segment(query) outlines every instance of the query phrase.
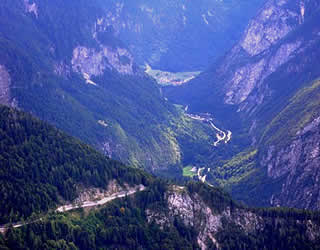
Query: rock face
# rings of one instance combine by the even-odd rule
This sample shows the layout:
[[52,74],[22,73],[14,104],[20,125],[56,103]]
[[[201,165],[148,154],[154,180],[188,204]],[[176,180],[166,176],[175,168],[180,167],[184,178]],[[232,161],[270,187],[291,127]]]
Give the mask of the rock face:
[[10,91],[11,79],[9,74],[4,65],[0,65],[0,103],[2,104],[9,105],[11,97],[10,96]]
[[[107,38],[102,37],[108,32],[109,26],[105,19],[101,18],[102,19],[98,18],[95,23],[92,29],[92,38],[99,44],[98,48],[88,48],[84,46],[78,46],[73,49],[73,54],[71,62],[72,68],[74,72],[78,72],[83,76],[87,83],[91,84],[96,85],[91,79],[92,77],[99,76],[103,76],[106,70],[116,71],[118,73],[124,75],[132,75],[136,73],[136,68],[134,64],[134,59],[132,55],[126,47],[122,46],[120,41],[116,41],[110,42],[110,40],[116,40],[108,33]],[[111,45],[105,45],[109,43]]]
[[[219,233],[228,229],[231,224],[233,228],[239,228],[237,229],[246,235],[252,235],[264,233],[267,227],[272,227],[275,225],[269,222],[273,220],[272,219],[240,207],[234,206],[235,207],[226,206],[221,210],[219,211],[208,205],[198,193],[192,193],[188,192],[186,187],[175,186],[165,194],[168,207],[167,213],[149,209],[146,211],[148,222],[155,222],[163,228],[173,222],[177,217],[182,221],[184,225],[195,229],[197,237],[197,242],[201,249],[205,250],[214,247],[217,249],[223,249],[223,243],[219,237]],[[311,221],[298,220],[293,223],[302,224],[306,224],[306,236],[310,241],[314,241],[319,235],[319,225]],[[281,218],[277,218],[275,223],[278,225],[285,223],[285,219]]]
[[[239,105],[239,111],[250,112],[255,111],[257,107],[263,103],[265,98],[271,95],[270,90],[268,77],[273,73],[278,71],[282,66],[297,56],[301,56],[301,52],[307,48],[310,40],[302,36],[292,36],[285,39],[291,32],[303,26],[304,20],[312,16],[319,4],[314,1],[277,1],[269,0],[264,6],[257,16],[249,24],[241,40],[226,57],[226,58],[217,70],[218,77],[226,80],[224,87],[225,96],[224,100],[226,104],[235,105]],[[319,38],[314,37],[315,40]]]
[[129,190],[130,186],[126,184],[125,187],[120,186],[116,180],[111,180],[108,184],[107,188],[106,189],[96,188],[84,188],[80,187],[78,188],[79,192],[79,193],[78,197],[74,200],[74,203],[82,203],[86,201],[92,201],[101,199],[105,197],[107,197],[119,192]]
[[38,7],[36,3],[35,2],[31,2],[28,0],[23,0],[24,2],[25,8],[27,13],[33,13],[37,18],[38,16]]
[[279,151],[275,151],[272,147],[269,148],[268,157],[261,163],[268,166],[268,177],[273,178],[271,179],[285,178],[280,191],[272,196],[269,203],[273,206],[286,206],[316,210],[320,209],[320,156],[320,117],[318,117],[298,132],[296,136],[289,145],[283,148]]
[[288,6],[288,0],[278,1],[271,0],[273,1],[267,1],[262,10],[258,15],[258,16],[251,21],[246,31],[244,36],[240,42],[240,46],[251,56],[254,56],[259,54],[267,49],[284,37],[297,26],[297,25],[301,23],[304,18],[304,14],[301,13],[300,6],[296,5]]
[[[267,56],[263,55],[257,56],[257,59],[254,59],[240,68],[235,70],[233,76],[227,83],[225,90],[226,92],[224,100],[226,104],[235,105],[239,105],[239,111],[249,112],[253,112],[258,106],[262,104],[265,98],[271,94],[267,82],[270,75],[278,70],[283,65],[295,57],[298,50],[303,42],[298,39],[294,41],[282,44],[275,49]],[[240,51],[246,48],[242,47],[237,50]],[[257,50],[262,49],[258,45]],[[254,51],[248,51],[249,54]],[[237,57],[236,54],[233,58]],[[221,69],[222,71],[223,65]]]
[[230,208],[226,208],[222,213],[214,213],[210,207],[197,195],[191,196],[189,194],[181,192],[173,192],[168,194],[168,201],[169,213],[171,217],[180,216],[185,225],[197,228],[199,231],[197,241],[201,249],[207,249],[206,242],[209,238],[214,243],[217,248],[219,248],[219,244],[215,238],[215,234],[222,230],[226,220],[231,221],[248,233],[252,232],[259,228],[262,218],[252,213],[239,210],[235,210],[231,212]]
[[133,63],[133,58],[131,54],[124,48],[113,48],[102,46],[100,51],[84,47],[76,47],[73,51],[73,57],[71,62],[73,71],[86,74],[91,78],[93,76],[101,76],[106,69],[115,70],[121,74],[125,74],[130,75],[134,74]]

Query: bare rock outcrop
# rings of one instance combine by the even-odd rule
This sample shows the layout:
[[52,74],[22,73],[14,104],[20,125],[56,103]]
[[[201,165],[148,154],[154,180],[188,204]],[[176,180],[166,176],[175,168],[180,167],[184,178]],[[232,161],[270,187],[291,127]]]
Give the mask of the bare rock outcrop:
[[125,74],[130,75],[134,74],[133,63],[133,58],[131,54],[127,50],[123,48],[113,48],[105,46],[98,50],[91,48],[87,48],[82,46],[78,46],[73,51],[73,57],[71,62],[73,71],[83,74],[87,74],[90,78],[93,76],[98,76],[102,75],[106,69],[115,70],[121,74]]
[[31,0],[24,0],[25,9],[27,13],[31,13],[35,15],[35,17],[39,18],[38,17],[38,7],[36,3],[34,2],[29,1]]
[[320,209],[320,125],[320,117],[318,117],[299,131],[295,137],[288,146],[284,147],[276,151],[274,146],[270,146],[267,154],[263,159],[261,164],[268,166],[268,177],[272,178],[272,179],[285,178],[280,191],[272,196],[270,200],[270,205],[277,206],[286,206],[310,209]]
[[10,94],[11,78],[5,66],[4,65],[0,65],[0,102],[1,104],[10,105],[10,102],[11,98]]
[[249,233],[261,229],[263,220],[261,217],[251,212],[240,209],[234,209],[232,210],[228,207],[220,213],[216,212],[205,203],[201,197],[197,194],[192,195],[186,191],[184,187],[175,186],[174,188],[165,195],[168,203],[169,214],[168,215],[151,210],[147,210],[148,222],[154,221],[163,227],[172,221],[175,217],[179,217],[186,226],[195,228],[197,231],[197,242],[202,250],[208,249],[207,242],[209,239],[219,250],[219,243],[216,238],[216,234],[224,228],[226,222],[234,223],[238,226],[245,232]]
[[[242,111],[248,113],[254,112],[258,106],[262,104],[266,98],[272,94],[269,85],[268,77],[294,58],[298,58],[305,50],[311,46],[312,40],[303,37],[295,36],[288,38],[289,34],[303,25],[306,18],[312,16],[314,11],[318,8],[320,4],[313,1],[296,0],[292,1],[283,0],[281,1],[269,0],[265,4],[256,17],[252,19],[238,44],[230,51],[216,69],[217,79],[222,79],[223,84],[224,102],[230,105],[238,105],[238,111]],[[299,65],[288,67],[287,71],[290,71],[295,74]]]

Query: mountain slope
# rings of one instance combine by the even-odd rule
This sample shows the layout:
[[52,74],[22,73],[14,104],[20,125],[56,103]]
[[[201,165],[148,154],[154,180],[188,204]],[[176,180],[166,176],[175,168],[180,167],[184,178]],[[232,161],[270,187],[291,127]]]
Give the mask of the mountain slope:
[[112,1],[106,6],[107,12],[105,16],[101,18],[101,22],[112,27],[114,34],[127,44],[140,65],[150,64],[153,68],[172,72],[201,70],[207,67],[209,63],[223,55],[239,38],[242,31],[250,18],[262,3],[262,0],[255,0],[250,3],[236,0],[224,1],[215,1],[201,0],[196,2],[183,0],[184,1],[167,1],[163,0],[157,1],[151,1],[139,0],[133,2],[123,0],[121,1]]
[[[179,186],[153,178],[142,171],[134,168],[126,167],[119,163],[108,159],[92,149],[49,125],[23,112],[0,106],[0,133],[1,137],[0,150],[1,207],[0,222],[21,221],[17,224],[0,226],[0,249],[96,249],[103,248],[132,249],[222,249],[239,247],[243,249],[258,248],[274,249],[275,247],[313,249],[320,246],[319,214],[305,211],[278,209],[249,209],[235,203],[225,192],[201,183],[190,182],[184,186]],[[101,205],[81,206],[91,199],[98,199],[102,196],[111,200],[107,203]],[[67,209],[56,209],[57,205],[71,202],[74,208],[66,213]],[[142,184],[145,188],[139,190]],[[77,207],[89,207],[77,209]]]
[[[175,107],[164,100],[155,82],[140,71],[135,64],[135,59],[127,48],[101,20],[105,15],[106,1],[97,1],[93,2],[82,0],[76,3],[61,1],[31,1],[15,0],[0,2],[0,45],[0,72],[1,102],[28,111],[100,150],[110,157],[137,166],[146,168],[154,172],[173,171],[176,175],[183,171],[180,167],[186,146],[178,143],[180,136],[190,145],[200,143],[210,150],[211,146],[206,141],[209,128],[198,122],[191,121],[185,122],[185,117]],[[178,124],[181,129],[175,130],[171,124]]]
[[125,185],[146,184],[149,177],[144,173],[137,169],[126,167],[118,162],[107,159],[102,155],[88,146],[49,125],[24,113],[2,106],[0,106],[0,135],[1,139],[0,148],[0,177],[1,181],[0,200],[1,205],[0,214],[0,223],[20,221],[38,213],[46,212],[62,202],[75,200],[84,189],[95,188],[108,189],[110,183],[115,180],[118,184]]
[[[318,1],[270,1],[266,2],[256,17],[252,19],[239,42],[219,61],[198,77],[180,88],[167,88],[164,93],[172,101],[189,105],[190,109],[199,112],[210,112],[225,126],[237,125],[232,131],[234,137],[240,136],[248,138],[248,143],[242,146],[243,152],[234,156],[230,161],[221,162],[208,178],[212,183],[221,182],[219,178],[223,176],[237,198],[258,206],[277,205],[315,209],[319,207],[317,191],[310,186],[318,186],[317,171],[317,164],[318,156],[316,150],[319,140],[317,136],[317,124],[310,134],[299,137],[296,133],[301,132],[316,120],[319,107],[317,82],[313,82],[320,76],[319,66],[319,45],[320,39],[318,22],[320,13]],[[246,175],[245,181],[236,184],[233,180]],[[248,160],[245,156],[249,152],[256,152],[255,157]],[[309,159],[309,155],[314,155],[314,160]],[[308,193],[309,197],[305,196],[304,192]],[[297,145],[302,146],[298,150]]]
[[[287,206],[299,208],[320,209],[319,183],[320,139],[319,135],[320,129],[320,115],[319,111],[320,101],[320,82],[318,80],[299,90],[294,97],[290,99],[289,103],[268,125],[265,130],[258,148],[260,149],[257,164],[263,169],[265,179],[268,184],[277,183],[277,189],[273,188],[266,198],[268,200],[258,199],[266,205],[281,206]],[[258,194],[253,195],[258,190],[254,190],[251,196],[258,196]]]
[[101,248],[134,249],[234,249],[252,249],[256,248],[273,249],[277,248],[286,249],[296,248],[301,249],[317,249],[319,245],[319,214],[311,213],[304,211],[298,211],[281,209],[265,210],[249,210],[235,204],[222,192],[200,184],[190,184],[186,187],[167,186],[163,183],[159,182],[148,190],[135,196],[120,200],[94,211],[86,212],[80,210],[69,214],[54,214],[42,220],[18,229],[9,229],[4,239],[0,237],[0,247],[14,249],[20,248],[27,249],[97,249]]
[[[251,20],[239,42],[219,61],[197,79],[180,88],[169,88],[168,95],[187,103],[195,110],[217,111],[222,105],[233,106],[237,110],[252,113],[270,98],[279,99],[278,93],[283,93],[278,89],[284,90],[288,87],[291,95],[302,83],[311,81],[319,74],[315,67],[309,67],[317,63],[318,28],[316,23],[319,13],[319,5],[317,1],[283,1],[279,2],[270,0],[266,2],[256,17]],[[294,75],[294,81],[284,82]],[[305,62],[298,60],[298,58],[304,58]],[[274,78],[280,78],[277,83]]]

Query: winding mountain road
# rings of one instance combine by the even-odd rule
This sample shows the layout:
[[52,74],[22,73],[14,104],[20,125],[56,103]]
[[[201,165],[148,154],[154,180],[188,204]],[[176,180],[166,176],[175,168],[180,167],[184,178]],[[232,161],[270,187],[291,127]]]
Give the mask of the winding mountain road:
[[[187,116],[192,119],[207,123],[216,131],[217,131],[216,136],[217,139],[213,144],[216,148],[222,140],[223,141],[227,144],[231,139],[232,137],[232,132],[228,130],[225,132],[217,127],[213,122],[213,120],[210,116],[210,114],[205,114],[205,116],[197,115],[199,114],[194,114],[186,113],[186,117]],[[185,108],[185,112],[187,112],[189,106],[186,106]]]
[[[133,188],[129,190],[126,190],[115,193],[107,197],[102,198],[101,200],[93,201],[85,201],[80,204],[70,204],[58,207],[55,211],[58,212],[65,212],[76,209],[80,208],[91,207],[105,204],[113,200],[127,196],[133,195],[137,192],[145,190],[145,186],[141,185],[137,188]],[[21,227],[25,225],[31,224],[41,220],[43,219],[41,218],[30,222],[18,222],[11,225],[13,228],[17,228]],[[0,228],[0,233],[4,234],[10,227],[10,225],[1,225]]]
[[138,190],[137,189],[133,189],[128,191],[124,191],[118,192],[110,196],[109,196],[97,201],[85,201],[80,204],[72,204],[61,206],[56,209],[57,212],[64,212],[80,208],[91,207],[95,206],[102,205],[111,201],[118,198],[122,198],[123,197],[132,195],[138,191],[142,191],[146,188],[144,186],[140,186]]
[[[223,141],[224,141],[226,145],[231,139],[232,137],[232,133],[230,130],[226,130],[226,132],[220,129],[213,123],[213,119],[210,113],[202,114],[203,115],[187,113],[189,106],[187,105],[184,109],[186,116],[194,120],[196,120],[209,124],[211,128],[213,128],[216,132],[216,137],[217,139],[213,144],[214,147],[218,147],[219,143]],[[202,175],[203,172],[205,172],[205,168],[198,168],[197,174],[198,178],[201,182],[206,183],[210,186],[213,186],[207,182],[206,181],[207,174]],[[210,168],[209,167],[208,172],[210,172]]]

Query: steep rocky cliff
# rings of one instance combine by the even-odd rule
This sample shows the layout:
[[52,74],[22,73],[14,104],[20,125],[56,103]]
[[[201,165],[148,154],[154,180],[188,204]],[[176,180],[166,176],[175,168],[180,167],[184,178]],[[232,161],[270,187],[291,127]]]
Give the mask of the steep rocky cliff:
[[269,201],[271,205],[275,205],[314,209],[320,209],[319,183],[319,176],[320,156],[319,152],[320,140],[319,131],[320,133],[320,114],[319,110],[320,102],[320,82],[317,80],[308,86],[300,90],[294,97],[290,99],[289,103],[272,121],[267,127],[260,143],[260,147],[259,165],[267,168],[267,175],[272,181],[281,180],[281,188],[273,192]]
[[320,118],[319,117],[305,127],[291,143],[289,146],[283,148],[277,153],[273,152],[271,147],[269,148],[270,160],[267,158],[265,163],[268,167],[268,177],[275,179],[285,176],[280,192],[274,193],[270,199],[270,204],[273,206],[287,206],[301,208],[316,209],[320,209],[320,196],[319,192],[320,176],[319,170],[320,162],[320,125]]
[[[148,222],[156,222],[162,229],[173,223],[178,217],[186,227],[195,229],[196,235],[196,241],[201,249],[225,249],[226,245],[232,243],[232,240],[228,239],[228,234],[239,239],[235,244],[236,247],[242,249],[249,249],[260,246],[270,250],[272,247],[281,248],[285,248],[288,243],[283,243],[280,234],[276,238],[265,241],[270,235],[270,229],[276,234],[280,227],[283,230],[291,224],[296,229],[302,226],[300,232],[307,242],[311,242],[316,243],[320,236],[319,232],[320,226],[316,220],[311,220],[302,217],[294,219],[295,215],[298,211],[291,211],[292,216],[285,217],[286,211],[280,216],[276,211],[272,216],[272,211],[253,210],[247,209],[236,204],[226,196],[221,191],[190,184],[186,187],[178,186],[172,186],[165,195],[168,207],[168,209],[160,212],[155,209],[146,210]],[[284,239],[288,239],[288,235],[282,230]],[[212,196],[207,197],[211,192]],[[254,241],[251,237],[256,237]]]
[[10,87],[11,81],[10,76],[5,67],[6,66],[0,65],[0,103],[9,105],[10,103],[11,98],[10,93]]
[[159,225],[163,227],[168,224],[172,223],[174,217],[179,217],[186,226],[196,228],[198,234],[197,237],[197,242],[201,249],[207,249],[208,240],[217,248],[219,248],[219,243],[216,238],[217,233],[225,227],[226,227],[228,223],[233,223],[241,228],[246,233],[252,233],[262,227],[263,218],[249,211],[237,208],[232,210],[228,207],[219,212],[213,210],[197,193],[191,195],[185,187],[174,186],[172,191],[170,191],[165,195],[168,203],[168,215],[164,214],[159,214],[150,210],[147,211],[148,219],[149,222],[156,221]]
[[[183,87],[169,89],[168,94],[171,99],[189,103],[191,108],[214,112],[220,107],[215,107],[217,98],[219,106],[226,105],[234,106],[238,112],[254,113],[260,106],[266,103],[268,98],[278,97],[276,92],[281,86],[283,90],[287,87],[293,92],[306,81],[311,81],[320,74],[314,66],[311,70],[309,65],[315,65],[318,61],[319,26],[315,23],[318,18],[320,4],[316,1],[276,1],[268,0],[256,17],[251,20],[239,42],[226,55],[223,59],[219,61],[201,76]],[[290,82],[277,82],[285,78]]]

